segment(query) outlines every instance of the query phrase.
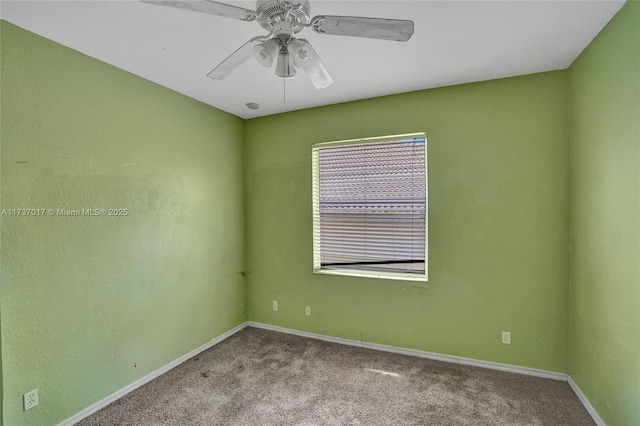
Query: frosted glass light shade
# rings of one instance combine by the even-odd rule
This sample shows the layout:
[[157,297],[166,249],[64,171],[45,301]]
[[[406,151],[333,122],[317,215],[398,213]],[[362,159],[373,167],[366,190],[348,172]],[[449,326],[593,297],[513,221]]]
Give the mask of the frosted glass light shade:
[[253,47],[253,53],[257,61],[263,66],[269,68],[273,65],[274,61],[280,49],[280,46],[277,40],[273,39],[270,39]]
[[296,75],[296,71],[292,59],[286,47],[287,46],[283,46],[280,51],[278,55],[276,69],[276,75],[282,78],[289,79]]
[[294,39],[289,42],[288,47],[289,52],[293,59],[294,65],[297,67],[303,68],[310,63],[314,55],[313,50],[309,48],[308,44],[304,41],[296,39]]

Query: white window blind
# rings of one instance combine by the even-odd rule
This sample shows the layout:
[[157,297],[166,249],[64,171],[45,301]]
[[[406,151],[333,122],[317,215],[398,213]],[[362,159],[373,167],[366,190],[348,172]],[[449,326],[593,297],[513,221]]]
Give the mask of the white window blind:
[[314,267],[316,271],[374,271],[378,277],[382,273],[392,277],[410,274],[426,278],[427,196],[426,153],[425,134],[393,138],[382,138],[378,140],[350,141],[315,145],[313,150],[314,198]]

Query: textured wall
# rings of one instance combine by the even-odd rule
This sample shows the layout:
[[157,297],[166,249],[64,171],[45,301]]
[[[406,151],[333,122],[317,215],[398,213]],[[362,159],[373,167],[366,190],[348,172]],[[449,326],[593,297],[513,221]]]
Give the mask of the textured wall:
[[571,162],[571,264],[569,373],[608,425],[640,425],[640,2],[628,2],[603,30],[570,68],[572,125]]
[[[566,72],[562,71],[385,97],[249,120],[246,126],[246,204],[248,316],[250,320],[341,337],[562,372],[566,371],[568,280],[568,121]],[[311,145],[316,142],[411,132],[427,131],[429,178],[429,281],[426,287],[408,282],[312,274]],[[501,345],[501,330],[512,331],[512,345]],[[271,311],[271,300],[280,300],[280,311]],[[304,316],[304,305],[312,306],[312,317]]]
[[[243,321],[244,229],[247,233],[249,319],[331,335],[557,371],[568,371],[611,425],[640,424],[640,127],[640,34],[640,4],[630,1],[567,72],[563,71],[418,92],[243,121],[2,22],[1,143],[0,208],[45,208],[44,217],[1,216],[1,346],[5,425],[48,425],[61,421]],[[311,145],[316,142],[413,131],[428,132],[430,195],[430,280],[427,285],[311,274]],[[48,216],[47,209],[128,208],[127,217]],[[40,407],[23,414],[20,395],[36,387],[40,388]],[[242,132],[246,132],[246,209],[242,200]],[[500,345],[500,330],[511,330],[513,344]],[[571,131],[571,200],[569,204],[569,136]],[[571,204],[571,269],[567,253]],[[270,311],[272,299],[280,300],[280,312]],[[304,316],[304,305],[312,305],[312,317]]]
[[[243,121],[20,29],[2,21],[2,130],[1,207],[46,209],[127,208],[128,217],[2,216],[2,343],[4,371],[4,418],[7,425],[54,425],[244,321],[244,279],[242,153]],[[40,406],[22,413],[21,394],[39,387]]]

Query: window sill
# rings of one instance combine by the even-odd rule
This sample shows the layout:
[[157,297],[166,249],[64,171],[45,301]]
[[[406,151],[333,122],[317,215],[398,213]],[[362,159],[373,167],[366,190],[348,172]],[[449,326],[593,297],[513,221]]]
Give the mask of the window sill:
[[314,269],[314,274],[331,275],[348,276],[370,278],[386,279],[407,281],[428,282],[428,275],[414,274],[390,273],[371,271],[354,270],[340,269]]

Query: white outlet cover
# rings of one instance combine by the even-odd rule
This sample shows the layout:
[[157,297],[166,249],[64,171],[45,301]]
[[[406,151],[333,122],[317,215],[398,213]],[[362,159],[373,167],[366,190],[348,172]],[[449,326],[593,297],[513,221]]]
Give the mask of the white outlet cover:
[[510,332],[504,331],[502,333],[502,343],[505,344],[509,344],[511,343],[511,339]]
[[31,391],[24,394],[23,397],[24,411],[26,411],[37,406],[39,402],[38,393],[38,389],[35,389]]
[[272,307],[273,311],[278,311],[278,301],[276,300],[275,299],[272,303]]

